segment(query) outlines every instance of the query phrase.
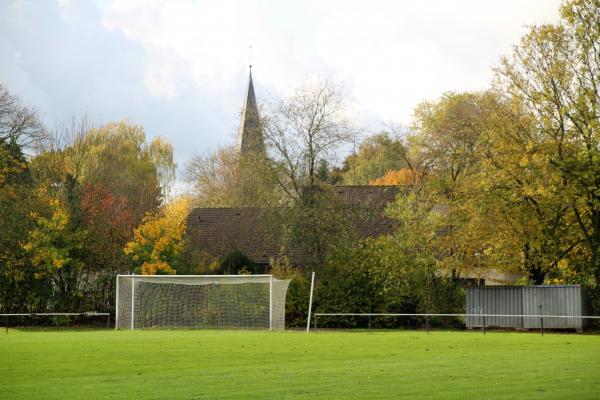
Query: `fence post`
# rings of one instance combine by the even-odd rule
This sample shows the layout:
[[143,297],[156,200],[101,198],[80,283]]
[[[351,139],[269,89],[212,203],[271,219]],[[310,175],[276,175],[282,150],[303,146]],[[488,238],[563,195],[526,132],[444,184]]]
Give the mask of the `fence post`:
[[486,317],[484,314],[483,319],[483,335],[487,334],[486,333]]
[[7,316],[6,314],[5,319],[6,333],[8,333],[8,314]]
[[371,314],[369,314],[368,317],[368,328],[370,334],[371,332]]
[[539,311],[541,318],[541,334],[543,337],[544,333],[543,318],[543,306],[541,303],[539,306]]
[[426,315],[426,331],[429,336],[430,329],[429,320],[429,315]]

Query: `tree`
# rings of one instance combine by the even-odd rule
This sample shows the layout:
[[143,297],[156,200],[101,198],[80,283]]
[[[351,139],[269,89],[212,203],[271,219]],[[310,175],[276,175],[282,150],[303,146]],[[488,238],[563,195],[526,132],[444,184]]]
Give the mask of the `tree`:
[[388,170],[385,175],[379,178],[373,179],[369,181],[369,185],[379,186],[382,185],[411,185],[417,179],[413,176],[413,172],[407,168],[403,168],[399,170]]
[[185,231],[187,216],[189,212],[190,202],[188,198],[183,197],[173,201],[159,210],[148,214],[141,225],[134,230],[134,239],[125,245],[124,252],[131,261],[134,271],[145,275],[164,274],[174,274],[180,266],[182,253],[185,245],[183,236]]
[[459,180],[470,175],[481,157],[481,153],[477,147],[480,143],[480,137],[484,132],[484,126],[490,113],[488,93],[446,93],[434,102],[424,102],[418,105],[414,111],[415,119],[414,131],[418,133],[417,143],[421,153],[429,162],[430,183],[438,185],[440,192],[444,192],[447,197],[451,196],[454,188],[459,184]]
[[[76,139],[72,146],[66,147],[67,158],[72,160],[75,167],[75,159],[79,158],[80,175],[78,179],[82,182],[101,185],[109,189],[117,195],[127,197],[129,206],[133,212],[134,220],[139,223],[146,212],[157,207],[162,199],[168,194],[168,188],[174,176],[175,163],[173,163],[172,146],[160,138],[155,139],[150,143],[146,143],[145,133],[142,127],[129,124],[125,122],[105,124],[98,128],[93,128],[86,132],[84,136]],[[84,154],[75,154],[83,150]]]
[[35,111],[21,104],[20,100],[15,96],[11,95],[5,87],[0,84],[0,141],[7,143],[13,143],[17,144],[23,148],[38,148],[43,142],[46,137],[46,132]]
[[37,205],[33,182],[28,163],[18,143],[0,141],[0,213],[2,217],[0,221],[0,308],[6,312],[12,312],[27,311],[33,297],[30,292],[34,284],[31,274],[25,273],[29,265],[28,258],[21,244],[25,242],[33,223],[30,213]]
[[[445,276],[440,269],[436,255],[439,239],[436,233],[443,224],[443,216],[438,208],[417,199],[416,194],[410,193],[405,196],[400,196],[396,202],[390,205],[388,212],[398,223],[397,231],[393,235],[334,243],[326,254],[324,267],[319,274],[318,287],[315,293],[315,307],[338,312],[368,312],[379,313],[454,312],[463,312],[464,292],[455,277]],[[364,326],[367,321],[350,317],[342,321],[336,319],[336,324],[345,323],[351,326]],[[379,327],[397,326],[401,321],[375,321]]]
[[[479,170],[481,160],[484,159],[482,144],[488,118],[491,112],[490,105],[492,96],[486,93],[447,93],[434,101],[423,102],[416,107],[414,114],[415,118],[412,130],[405,136],[404,145],[400,154],[407,165],[406,169],[391,174],[373,183],[388,182],[400,178],[411,185],[413,200],[416,204],[407,203],[404,198],[398,200],[395,205],[395,214],[412,220],[416,207],[420,209],[419,215],[424,218],[430,218],[433,213],[439,221],[437,225],[423,223],[418,226],[423,236],[431,237],[425,256],[429,260],[434,256],[435,263],[426,263],[427,267],[452,277],[457,277],[480,267],[479,263],[474,262],[474,255],[485,240],[473,241],[473,225],[467,230],[467,224],[473,217],[465,207],[466,197],[465,189],[474,179]],[[407,223],[399,218],[399,230]],[[471,234],[470,240],[466,240],[467,233]],[[485,222],[481,217],[477,222]]]
[[[465,207],[471,207],[471,214],[484,215],[494,229],[485,228],[493,241],[488,241],[487,249],[484,253],[489,260],[500,266],[512,263],[528,274],[532,282],[542,284],[547,276],[559,279],[572,279],[572,250],[580,244],[573,224],[568,223],[568,203],[563,195],[556,189],[562,185],[560,177],[548,161],[547,145],[535,139],[537,121],[524,109],[498,95],[496,110],[488,120],[489,126],[485,135],[485,160],[479,164],[479,172],[466,188],[467,195],[478,202],[464,203]],[[571,283],[584,283],[585,274],[579,274],[578,280]]]
[[265,113],[263,124],[266,144],[272,161],[273,175],[279,188],[291,199],[297,201],[302,198],[307,199],[306,194],[319,183],[319,162],[335,158],[335,151],[341,144],[349,142],[353,136],[352,126],[346,115],[345,106],[342,95],[329,81],[322,81],[315,84],[302,86],[289,100],[281,101],[269,112]]
[[295,253],[297,258],[301,260],[300,266],[308,270],[322,270],[325,266],[328,255],[335,249],[348,248],[357,238],[351,222],[351,213],[355,211],[341,205],[331,192],[329,187],[320,185],[304,195],[309,199],[302,198],[287,207],[271,210],[270,223],[274,225],[271,230],[275,236],[282,240],[286,249]]
[[[565,3],[561,8],[561,21],[559,25],[545,25],[533,27],[509,57],[505,57],[497,70],[498,80],[497,87],[519,108],[525,110],[534,121],[531,127],[529,147],[537,149],[547,165],[546,171],[553,185],[545,185],[544,189],[560,199],[564,207],[558,210],[560,217],[557,223],[564,226],[577,226],[579,239],[572,241],[570,252],[575,258],[579,258],[578,269],[583,273],[587,271],[595,277],[596,305],[600,310],[600,133],[599,125],[600,101],[600,6],[596,0],[577,0]],[[530,189],[534,191],[543,190],[540,183]]]
[[213,153],[201,155],[196,155],[186,164],[185,179],[192,187],[195,203],[200,206],[209,207],[232,207],[237,206],[256,207],[276,204],[278,199],[268,159],[261,153],[253,155],[249,153],[242,158],[233,147],[219,148]]
[[404,144],[400,135],[393,135],[389,132],[384,132],[368,137],[358,146],[358,151],[345,159],[343,169],[343,183],[350,185],[366,185],[371,181],[384,176],[389,170],[398,170],[407,167],[403,157],[404,149]]
[[81,229],[73,230],[69,228],[69,217],[64,208],[55,200],[51,200],[50,204],[53,210],[51,218],[35,215],[35,228],[29,232],[29,237],[23,247],[31,257],[31,263],[36,268],[35,277],[39,280],[46,280],[51,282],[52,293],[49,300],[51,309],[62,312],[77,312],[83,297],[81,281],[84,264],[82,260],[85,232]]
[[73,204],[70,215],[81,214],[82,223],[89,234],[86,240],[87,255],[86,260],[89,270],[94,271],[95,276],[104,280],[110,280],[116,272],[127,272],[127,261],[122,252],[123,245],[130,239],[137,222],[134,216],[134,212],[129,202],[129,196],[118,194],[101,183],[86,183],[78,187],[80,192],[79,197],[75,202],[67,202]]
[[44,207],[38,200],[35,181],[26,152],[38,149],[45,137],[45,130],[35,111],[23,105],[18,98],[11,94],[0,84],[0,216],[0,288],[0,310],[7,312],[20,312],[38,309],[38,305],[45,306],[41,294],[43,287],[34,279],[32,268],[27,255],[22,246],[34,224],[30,213]]
[[[123,122],[106,124],[99,127],[92,127],[83,119],[54,134],[44,151],[31,160],[31,170],[37,184],[49,198],[58,201],[68,214],[69,228],[73,233],[78,229],[86,230],[81,258],[84,264],[80,289],[85,295],[87,309],[110,310],[114,300],[115,274],[129,272],[129,263],[122,249],[133,236],[133,229],[141,223],[145,215],[160,206],[173,178],[174,166],[171,145],[160,139],[147,142],[143,128]],[[46,210],[38,213],[47,219],[51,218],[51,210]]]

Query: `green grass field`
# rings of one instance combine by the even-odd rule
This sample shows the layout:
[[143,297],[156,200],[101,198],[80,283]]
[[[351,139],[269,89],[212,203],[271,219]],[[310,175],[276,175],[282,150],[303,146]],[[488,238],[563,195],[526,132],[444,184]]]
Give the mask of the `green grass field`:
[[514,333],[435,332],[429,335],[419,331],[379,332],[324,332],[319,334],[215,331],[41,331],[11,330],[6,334],[0,331],[0,399],[310,399],[455,398],[600,399],[600,336],[554,334]]

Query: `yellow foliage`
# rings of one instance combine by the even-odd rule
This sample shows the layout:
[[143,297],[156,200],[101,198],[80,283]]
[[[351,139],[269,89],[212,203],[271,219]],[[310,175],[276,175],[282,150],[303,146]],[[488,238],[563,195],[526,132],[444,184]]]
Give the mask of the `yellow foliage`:
[[153,263],[144,262],[142,266],[142,275],[172,275],[177,272],[167,264],[163,262],[159,262]]
[[398,170],[388,170],[384,176],[369,181],[369,185],[377,186],[392,185],[410,185],[414,183],[414,174],[409,168],[403,168]]
[[76,268],[83,268],[83,262],[73,255],[83,247],[83,241],[86,234],[84,230],[76,230],[74,231],[69,228],[69,217],[68,213],[58,200],[49,198],[48,202],[53,210],[51,217],[49,218],[41,216],[35,213],[31,213],[31,217],[35,220],[35,226],[29,233],[27,242],[21,246],[31,256],[31,264],[36,267],[42,267],[45,272],[50,274],[68,266]]
[[175,272],[179,263],[179,258],[184,248],[183,235],[185,231],[185,224],[191,203],[189,198],[183,197],[173,201],[158,211],[147,215],[140,226],[134,230],[134,240],[126,244],[123,250],[126,255],[130,256],[134,266],[144,274],[171,274]]

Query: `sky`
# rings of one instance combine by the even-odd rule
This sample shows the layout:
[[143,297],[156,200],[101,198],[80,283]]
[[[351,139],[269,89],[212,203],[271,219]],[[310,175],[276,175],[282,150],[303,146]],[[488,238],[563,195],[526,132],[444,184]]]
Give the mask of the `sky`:
[[560,0],[362,0],[241,0],[237,1],[113,0],[1,0],[0,5],[0,82],[27,105],[35,107],[46,124],[51,128],[83,115],[96,124],[125,119],[144,127],[148,137],[162,136],[173,144],[180,174],[188,158],[234,143],[248,75],[248,64],[252,62],[254,83],[258,98],[268,101],[290,95],[302,83],[315,78],[330,78],[341,84],[365,132],[375,132],[387,125],[405,125],[410,123],[412,110],[421,101],[434,99],[447,91],[479,90],[488,87],[493,76],[492,67],[517,44],[529,25],[557,22]]

